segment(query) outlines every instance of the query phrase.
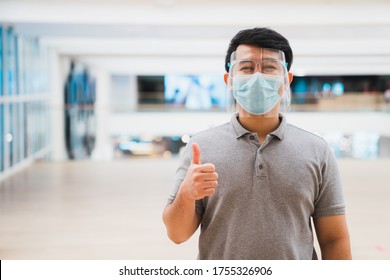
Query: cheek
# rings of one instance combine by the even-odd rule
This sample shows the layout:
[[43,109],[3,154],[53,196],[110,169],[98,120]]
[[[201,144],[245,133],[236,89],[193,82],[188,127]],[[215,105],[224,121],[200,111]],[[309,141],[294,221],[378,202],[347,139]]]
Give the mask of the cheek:
[[285,88],[283,84],[279,87],[279,88],[278,92],[280,96],[283,95],[284,91]]
[[279,88],[278,92],[280,96],[283,95],[286,89],[286,85],[283,81]]

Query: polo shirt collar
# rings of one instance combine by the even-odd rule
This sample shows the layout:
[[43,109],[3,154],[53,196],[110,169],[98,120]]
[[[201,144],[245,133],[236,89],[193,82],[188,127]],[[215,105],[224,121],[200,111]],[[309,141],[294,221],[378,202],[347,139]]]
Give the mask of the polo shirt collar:
[[[281,121],[279,127],[273,132],[269,134],[281,139],[279,140],[283,140],[285,136],[287,126],[287,122],[286,118],[283,114],[279,113],[279,117]],[[237,139],[248,133],[252,133],[246,129],[239,123],[238,118],[238,113],[232,115],[231,120],[232,125],[236,134]]]
[[278,140],[283,140],[285,136],[286,132],[287,125],[287,121],[285,116],[283,114],[279,113],[279,118],[281,121],[278,128],[274,131],[269,134],[275,136],[280,139]]
[[246,129],[239,123],[238,118],[238,113],[234,113],[236,114],[233,114],[231,119],[232,125],[236,134],[236,137],[237,139],[241,137],[246,134],[251,133],[251,132]]

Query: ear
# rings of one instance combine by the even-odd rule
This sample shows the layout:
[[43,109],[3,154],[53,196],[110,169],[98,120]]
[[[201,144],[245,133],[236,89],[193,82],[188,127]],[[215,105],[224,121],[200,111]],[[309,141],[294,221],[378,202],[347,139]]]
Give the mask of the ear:
[[227,86],[228,84],[228,79],[229,75],[230,74],[226,73],[224,75],[224,80],[226,84]]
[[293,80],[293,74],[290,72],[288,72],[289,84],[290,82],[290,85]]

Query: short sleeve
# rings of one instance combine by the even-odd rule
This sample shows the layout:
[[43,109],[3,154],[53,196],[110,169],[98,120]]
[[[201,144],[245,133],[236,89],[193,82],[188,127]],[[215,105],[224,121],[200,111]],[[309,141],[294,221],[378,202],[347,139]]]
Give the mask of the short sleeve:
[[325,147],[321,171],[321,178],[318,195],[315,200],[314,204],[315,208],[313,215],[313,217],[337,215],[345,214],[345,206],[344,199],[339,171],[336,159],[333,152],[327,143]]

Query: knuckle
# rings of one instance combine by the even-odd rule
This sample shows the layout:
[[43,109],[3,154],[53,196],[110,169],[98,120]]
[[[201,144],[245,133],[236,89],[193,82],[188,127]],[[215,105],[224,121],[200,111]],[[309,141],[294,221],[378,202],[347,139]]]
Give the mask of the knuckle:
[[211,195],[215,193],[215,189],[213,188],[209,189],[208,190],[208,194]]
[[199,172],[201,168],[201,166],[199,165],[193,165],[192,170],[196,172]]
[[194,197],[197,198],[200,196],[199,191],[198,190],[194,190],[193,193]]
[[201,174],[197,173],[194,173],[193,175],[193,179],[196,183],[197,182],[201,181]]

